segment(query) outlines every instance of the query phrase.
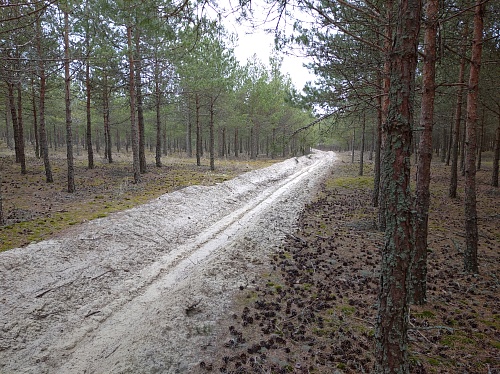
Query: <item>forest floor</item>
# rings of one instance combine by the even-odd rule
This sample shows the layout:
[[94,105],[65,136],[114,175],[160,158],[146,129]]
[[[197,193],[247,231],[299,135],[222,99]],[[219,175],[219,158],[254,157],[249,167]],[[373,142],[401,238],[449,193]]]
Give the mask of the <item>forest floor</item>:
[[[167,295],[173,306],[156,303],[158,295],[165,297],[167,285],[151,287],[166,273],[165,247],[181,246],[205,230],[207,221],[218,215],[224,218],[244,195],[232,196],[229,190],[216,186],[205,192],[210,206],[195,203],[191,211],[175,204],[163,212],[173,231],[182,229],[186,235],[163,241],[167,236],[142,214],[132,227],[144,247],[125,255],[120,252],[135,244],[125,243],[131,227],[119,225],[140,212],[142,205],[123,214],[113,213],[154,199],[166,192],[178,191],[186,202],[203,190],[178,189],[190,184],[218,184],[251,169],[271,165],[274,161],[244,162],[224,161],[215,172],[192,166],[192,160],[173,159],[161,170],[151,166],[141,185],[131,184],[131,168],[121,159],[114,165],[99,164],[97,170],[85,170],[83,159],[77,171],[77,192],[71,196],[65,192],[64,161],[54,162],[55,184],[45,185],[41,163],[26,178],[14,176],[16,171],[3,172],[2,190],[8,225],[0,229],[2,250],[46,239],[50,240],[5,253],[0,262],[1,311],[4,316],[18,315],[16,319],[7,318],[0,326],[0,373],[105,373],[146,372],[171,373],[191,372],[276,373],[370,373],[374,361],[373,352],[379,265],[383,234],[376,229],[376,209],[371,207],[372,169],[368,161],[363,178],[358,176],[358,164],[351,164],[347,155],[340,155],[319,186],[313,183],[320,174],[294,192],[273,202],[274,209],[246,219],[258,223],[234,244],[226,244],[219,257],[181,277],[182,287]],[[447,198],[449,169],[437,163],[433,167],[429,246],[428,304],[410,309],[410,353],[411,373],[500,373],[500,191],[488,185],[490,171],[487,164],[478,174],[479,250],[480,275],[472,276],[462,272],[463,232],[463,179],[459,185],[459,199]],[[23,275],[32,280],[31,288],[20,290],[20,283],[10,275],[26,266]],[[50,268],[50,277],[27,276],[62,262],[61,269]],[[109,228],[86,221],[101,217],[111,222]],[[272,167],[273,180],[267,179],[266,186],[275,184],[280,178]],[[93,253],[82,267],[70,257],[82,258]],[[171,216],[184,216],[196,223],[176,222]],[[112,238],[115,242],[99,245],[96,239]],[[66,241],[61,251],[53,254],[51,248]],[[315,196],[304,208],[296,200],[308,201],[311,194]],[[141,239],[147,225],[156,227]],[[16,297],[26,304],[13,305]],[[291,159],[285,169],[299,162]],[[219,213],[210,211],[215,205]]]
[[[373,176],[370,163],[365,168],[365,176],[358,177],[359,165],[350,163],[348,155],[343,155],[343,161],[335,165],[312,203],[307,205],[300,217],[297,231],[287,239],[269,260],[269,266],[256,283],[241,290],[227,314],[229,318],[218,329],[218,344],[209,351],[197,372],[260,373],[370,373],[374,363],[374,331],[383,233],[376,229],[377,210],[370,206]],[[463,251],[465,246],[463,208],[463,177],[459,180],[458,199],[448,198],[449,168],[435,162],[432,169],[431,208],[429,221],[428,284],[427,305],[410,307],[409,356],[411,373],[500,373],[500,190],[489,185],[491,169],[487,167],[478,172],[477,184],[480,275],[470,275],[463,272]]]

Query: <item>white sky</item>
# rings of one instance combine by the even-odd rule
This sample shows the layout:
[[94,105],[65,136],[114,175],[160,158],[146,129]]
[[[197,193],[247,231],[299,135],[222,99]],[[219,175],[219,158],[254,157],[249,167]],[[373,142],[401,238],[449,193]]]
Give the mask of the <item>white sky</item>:
[[[223,22],[228,31],[238,35],[238,41],[234,51],[237,59],[244,65],[255,53],[261,62],[267,65],[269,64],[269,58],[274,49],[274,35],[265,32],[263,27],[273,27],[273,25],[267,25],[256,29],[251,27],[249,23],[238,25],[236,19],[237,13],[223,18]],[[283,74],[289,74],[295,87],[301,92],[307,81],[314,81],[314,75],[309,72],[309,70],[302,65],[308,61],[304,58],[282,54],[279,56],[283,57],[282,70]],[[235,0],[221,0],[219,4],[224,4],[233,3]],[[255,10],[257,5],[257,1],[253,1]],[[230,9],[230,5],[226,5],[226,9]]]
[[[255,54],[263,63],[267,65],[269,61],[269,58],[274,48],[274,39],[273,35],[267,34],[263,31],[259,31],[252,34],[246,34],[243,32],[238,33],[238,45],[235,49],[235,54],[238,60],[243,64],[251,57]],[[286,55],[282,55],[283,59],[282,72],[290,75],[293,83],[299,91],[303,88],[307,81],[313,81],[314,77],[307,68],[303,67],[303,63],[307,61],[303,58]]]

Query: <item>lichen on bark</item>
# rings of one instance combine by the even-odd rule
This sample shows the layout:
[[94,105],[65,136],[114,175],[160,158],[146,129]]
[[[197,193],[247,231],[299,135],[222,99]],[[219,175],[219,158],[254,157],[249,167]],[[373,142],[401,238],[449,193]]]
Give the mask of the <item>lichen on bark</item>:
[[414,244],[412,218],[412,199],[410,185],[410,162],[413,118],[412,103],[414,88],[414,80],[417,58],[417,47],[420,24],[421,2],[417,0],[400,0],[395,37],[390,56],[390,69],[389,112],[384,127],[386,142],[382,167],[384,184],[383,188],[386,229],[380,276],[379,307],[376,328],[376,373],[409,373],[407,324],[408,318],[410,267],[411,249]]

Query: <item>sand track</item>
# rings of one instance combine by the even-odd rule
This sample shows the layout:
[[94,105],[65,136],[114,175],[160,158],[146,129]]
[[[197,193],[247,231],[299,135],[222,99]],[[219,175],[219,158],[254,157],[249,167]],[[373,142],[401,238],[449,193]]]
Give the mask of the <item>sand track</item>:
[[0,312],[3,317],[0,323],[0,373],[181,373],[198,364],[200,351],[214,340],[212,332],[219,318],[225,318],[233,292],[241,286],[248,287],[265,265],[266,259],[287,232],[292,230],[298,214],[334,160],[334,154],[317,151],[311,155],[285,161],[264,169],[253,171],[212,187],[195,186],[164,195],[144,205],[78,226],[60,237],[0,254]]

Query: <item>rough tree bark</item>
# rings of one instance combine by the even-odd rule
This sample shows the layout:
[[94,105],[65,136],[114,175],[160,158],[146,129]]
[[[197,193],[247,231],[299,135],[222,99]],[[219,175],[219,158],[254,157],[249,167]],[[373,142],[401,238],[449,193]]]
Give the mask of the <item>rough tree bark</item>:
[[94,169],[94,160],[92,138],[92,133],[91,110],[91,94],[90,71],[90,63],[87,59],[85,72],[86,78],[86,138],[87,153],[88,163],[88,169]]
[[273,127],[272,131],[271,146],[271,157],[273,160],[276,156],[276,127]]
[[19,153],[21,168],[21,174],[27,174],[26,164],[25,147],[24,130],[23,115],[22,92],[22,88],[20,79],[17,83],[17,99],[18,105],[17,103],[18,115],[18,124],[19,146]]
[[485,108],[483,107],[481,123],[481,126],[479,132],[479,138],[477,144],[477,171],[481,170],[482,162],[482,153],[484,138],[484,133],[485,113]]
[[210,166],[210,170],[214,171],[215,169],[215,165],[214,161],[215,157],[215,153],[214,124],[214,105],[215,101],[213,97],[210,97],[210,105],[209,110],[210,114],[209,127],[209,150]]
[[[378,104],[377,117],[377,124],[375,132],[375,144],[374,151],[375,155],[374,160],[374,185],[372,199],[372,204],[374,208],[379,206],[380,185],[381,175],[380,177],[381,159],[381,153],[382,131],[382,123],[383,119],[382,106],[382,96],[379,96],[377,100]],[[380,76],[378,80],[380,82],[382,87],[382,80]],[[383,87],[382,92],[383,94]]]
[[497,104],[498,108],[498,125],[496,130],[495,143],[493,162],[493,166],[491,180],[491,185],[494,187],[499,187],[499,170],[500,148],[500,104]]
[[115,132],[116,136],[116,150],[118,154],[121,150],[121,141],[120,132],[118,128],[117,128]]
[[139,136],[139,149],[140,171],[142,173],[147,173],[147,168],[145,152],[145,127],[143,109],[142,81],[141,74],[142,76],[142,65],[139,30],[137,26],[135,29],[135,39],[136,51],[135,49],[136,57],[135,61],[136,75],[136,97],[137,117],[137,121]]
[[111,130],[110,123],[110,90],[108,86],[108,79],[107,72],[104,72],[103,83],[103,118],[104,129],[105,149],[105,157],[109,163],[113,163],[112,150]]
[[133,157],[133,167],[134,183],[140,183],[141,179],[139,152],[139,133],[135,115],[136,110],[135,105],[136,94],[135,93],[135,78],[134,73],[135,69],[134,64],[134,54],[132,42],[132,26],[127,24],[127,40],[128,46],[129,68],[129,95],[130,105],[131,141]]
[[167,129],[165,123],[162,127],[162,152],[164,156],[166,156],[168,155],[167,142]]
[[221,151],[221,158],[224,158],[226,155],[226,129],[224,126],[222,129],[222,134]]
[[160,88],[160,66],[158,58],[155,51],[155,69],[154,67],[155,75],[154,73],[155,89],[156,125],[156,136],[155,159],[155,163],[156,167],[162,167],[161,155],[162,147],[162,136],[161,132],[162,128],[161,119],[161,96],[162,96]]
[[452,148],[453,130],[454,126],[453,121],[450,121],[449,130],[449,136],[447,140],[447,152],[446,156],[445,165],[448,166],[450,165],[451,156]]
[[250,132],[250,159],[256,159],[255,149],[256,149],[255,141],[255,137],[254,135],[255,133],[254,128],[255,130],[255,125],[251,127]]
[[[371,161],[373,160],[373,155],[375,151],[375,126],[372,126],[371,129],[371,143],[370,151],[368,156],[368,160]],[[378,118],[378,115],[377,116]]]
[[458,173],[459,149],[459,144],[461,121],[462,112],[463,90],[464,86],[466,58],[465,54],[466,50],[466,36],[468,32],[467,24],[465,24],[461,50],[461,57],[458,80],[459,86],[458,86],[456,103],[455,107],[454,122],[451,152],[451,174],[450,178],[449,195],[450,198],[457,198]]
[[441,162],[444,163],[446,162],[447,141],[448,138],[446,129],[443,125],[441,133],[441,142],[440,153],[441,151],[440,158]]
[[5,224],[5,220],[3,212],[3,207],[2,200],[3,202],[2,193],[2,187],[1,189],[2,183],[2,172],[0,169],[0,226],[4,225]]
[[478,273],[478,262],[477,255],[478,237],[477,218],[476,195],[476,131],[478,114],[477,113],[479,89],[479,74],[480,70],[483,38],[483,29],[484,3],[480,0],[476,0],[474,15],[474,22],[473,39],[467,98],[466,138],[465,185],[465,215],[466,247],[464,253],[464,268],[467,273]]
[[201,133],[200,112],[200,104],[199,95],[197,92],[195,95],[196,121],[196,152],[197,166],[201,166],[202,144]]
[[69,15],[67,10],[65,8],[64,13],[64,55],[65,95],[65,106],[66,128],[66,137],[67,159],[67,184],[68,182],[67,191],[72,194],[75,190],[74,169],[73,149],[72,128],[71,106],[70,87],[71,83],[69,47]]
[[33,126],[35,141],[35,156],[39,159],[41,155],[40,148],[39,130],[38,125],[38,118],[37,107],[35,91],[35,83],[34,79],[31,79],[32,97],[32,106],[33,122]]
[[355,157],[355,138],[356,136],[355,129],[353,129],[353,133],[351,139],[351,163],[354,163]]
[[[383,191],[385,187],[384,174],[382,171],[383,156],[382,156],[385,146],[385,139],[386,135],[384,129],[388,118],[389,102],[389,95],[391,80],[390,72],[391,64],[391,56],[390,56],[393,40],[394,0],[389,0],[385,2],[386,12],[386,18],[384,45],[385,56],[383,71],[383,95],[381,111],[382,109],[382,121],[383,119],[380,143],[380,151],[381,155],[380,168],[380,182],[379,191]],[[379,196],[378,207],[379,207],[378,220],[379,229],[382,231],[386,229],[385,214],[386,216],[384,200],[385,196],[383,192],[379,192]]]
[[386,227],[380,275],[380,287],[378,299],[378,311],[375,334],[376,342],[376,355],[375,373],[408,373],[408,317],[411,250],[413,244],[412,209],[412,199],[410,185],[410,165],[412,130],[412,105],[414,93],[414,82],[417,59],[417,49],[422,5],[420,0],[400,0],[397,5],[398,13],[395,36],[390,55],[390,81],[388,118],[384,125],[385,139],[382,168],[383,189]]
[[465,125],[464,123],[464,128],[461,134],[460,149],[460,165],[461,175],[465,177],[465,165],[466,145],[466,132]]
[[364,159],[365,143],[365,139],[366,119],[366,113],[363,113],[362,131],[361,142],[360,156],[359,171],[358,175],[363,177],[364,167]]
[[[20,69],[20,57],[16,47],[15,55],[13,56],[8,52],[8,57],[18,62],[12,66],[13,71],[11,77],[7,79],[7,97],[8,103],[7,105],[10,111],[13,129],[15,156],[15,162],[20,164],[21,168],[21,174],[26,174],[26,166],[24,144],[24,135],[22,113],[22,105],[21,94],[22,96]],[[17,104],[16,102],[15,91],[17,91]]]
[[192,127],[191,120],[189,103],[189,99],[187,100],[186,109],[186,149],[187,155],[190,159],[191,158],[193,154],[192,149]]
[[85,64],[85,73],[86,95],[86,141],[87,151],[88,165],[88,169],[94,169],[94,159],[92,139],[92,132],[91,109],[91,91],[90,66],[90,36],[88,15],[89,11],[89,2],[90,1],[86,0],[85,4],[85,8],[87,15],[85,34],[85,45],[87,57]]
[[235,158],[238,158],[239,151],[238,142],[238,128],[235,128],[234,139],[234,154]]
[[42,32],[41,21],[41,17],[39,17],[36,24],[37,31],[36,36],[36,44],[38,59],[38,72],[40,80],[39,114],[40,117],[39,122],[39,126],[40,146],[43,159],[46,178],[46,183],[53,183],[53,177],[49,157],[48,145],[45,120],[45,105],[46,83],[46,78],[44,61],[42,52],[41,41]]
[[423,68],[423,79],[420,126],[423,129],[420,138],[418,153],[417,175],[415,209],[415,245],[412,264],[411,299],[414,304],[421,305],[426,302],[427,251],[428,221],[430,198],[429,188],[430,184],[432,152],[432,134],[434,119],[434,113],[436,62],[436,42],[438,15],[438,0],[427,0],[425,7],[424,63]]
[[254,144],[255,140],[254,131],[254,126],[250,127],[250,145],[249,143],[250,151],[250,158],[251,160],[255,159]]
[[14,92],[14,84],[11,82],[7,82],[8,108],[9,106],[10,111],[14,137],[14,144],[16,163],[20,163],[21,161],[19,143],[20,143],[19,126],[18,122],[16,105],[15,101]]

